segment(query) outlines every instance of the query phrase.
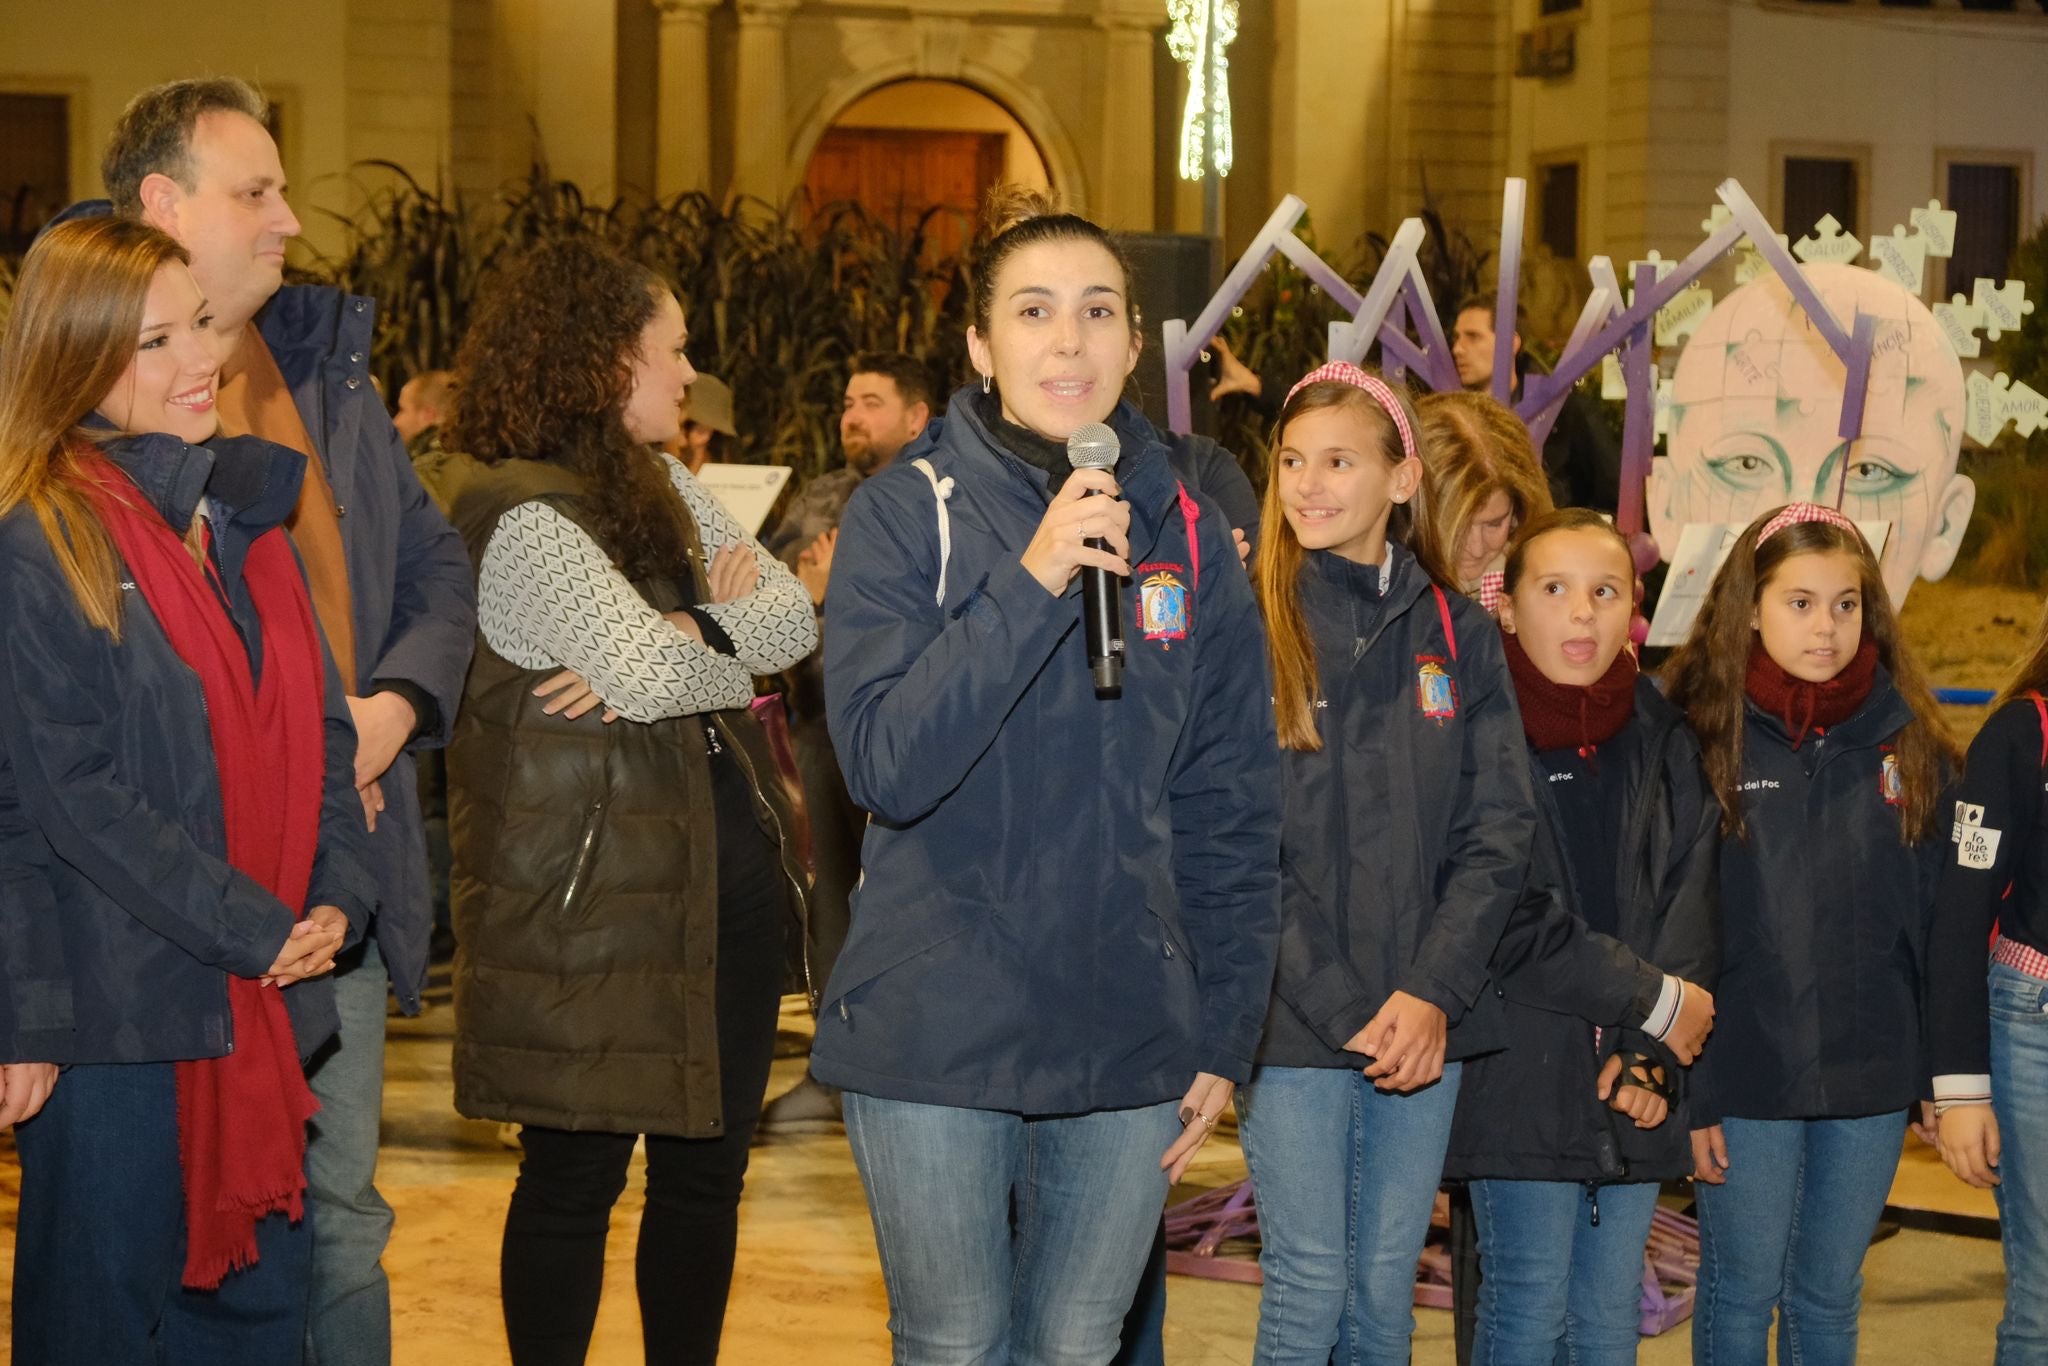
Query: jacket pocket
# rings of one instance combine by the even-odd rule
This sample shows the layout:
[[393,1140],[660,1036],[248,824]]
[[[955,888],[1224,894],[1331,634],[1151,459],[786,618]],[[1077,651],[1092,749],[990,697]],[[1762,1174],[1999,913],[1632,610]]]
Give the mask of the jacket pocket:
[[2048,982],[2033,978],[2001,963],[1993,963],[1989,969],[1988,988],[1990,1014],[2012,1021],[2048,1019]]
[[581,920],[580,908],[587,904],[591,870],[602,831],[606,806],[602,799],[591,804],[575,845],[571,864],[562,886],[557,911],[558,918],[573,923]]
[[[997,910],[990,899],[964,890],[936,888],[896,903],[888,900],[889,890],[866,880],[865,875],[852,896],[852,927],[821,998],[821,1008],[829,1009],[860,988],[926,954],[967,931],[997,919]],[[976,870],[971,879],[977,890],[986,891],[986,878]]]

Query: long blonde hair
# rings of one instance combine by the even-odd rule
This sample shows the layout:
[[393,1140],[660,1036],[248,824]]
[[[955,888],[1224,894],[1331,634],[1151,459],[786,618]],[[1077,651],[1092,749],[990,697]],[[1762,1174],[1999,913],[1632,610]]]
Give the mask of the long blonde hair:
[[[1265,618],[1279,740],[1282,748],[1317,752],[1322,745],[1314,714],[1321,692],[1312,636],[1301,605],[1299,579],[1306,552],[1285,519],[1276,476],[1268,480],[1261,511],[1259,549],[1253,565],[1253,587]],[[1309,412],[1346,407],[1373,422],[1382,455],[1392,467],[1406,457],[1395,423],[1369,392],[1341,380],[1323,380],[1305,385],[1289,397],[1275,427],[1272,444],[1277,452],[1289,424]],[[1394,505],[1386,532],[1390,542],[1407,540],[1409,505]],[[1443,584],[1445,575],[1429,547],[1410,545],[1421,568],[1433,580]],[[1388,387],[1406,413],[1411,431],[1418,430],[1407,398],[1398,385]],[[1426,481],[1429,458],[1422,457]]]
[[95,481],[88,468],[106,432],[90,432],[82,425],[117,383],[134,358],[148,293],[158,269],[170,262],[190,263],[186,251],[161,231],[133,220],[104,217],[66,222],[46,231],[29,251],[18,279],[4,335],[0,338],[0,517],[23,505],[32,511],[83,614],[92,625],[119,639],[121,598],[117,555],[87,493]]
[[[1486,395],[1463,391],[1424,394],[1416,403],[1422,441],[1429,452],[1425,484],[1417,502],[1412,546],[1429,548],[1438,562],[1455,574],[1466,535],[1477,516],[1497,491],[1507,494],[1517,527],[1552,509],[1552,501],[1540,461],[1524,423],[1513,412]],[[1462,593],[1468,586],[1453,582]]]

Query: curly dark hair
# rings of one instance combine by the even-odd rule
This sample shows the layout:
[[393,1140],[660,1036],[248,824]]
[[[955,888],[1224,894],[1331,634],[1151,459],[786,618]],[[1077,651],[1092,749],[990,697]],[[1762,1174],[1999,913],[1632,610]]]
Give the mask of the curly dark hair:
[[587,234],[548,240],[517,259],[496,282],[484,288],[455,362],[454,413],[448,432],[449,445],[488,465],[516,459],[554,462],[583,479],[593,531],[629,580],[664,575],[687,579],[686,507],[675,492],[655,450],[631,438],[622,422],[641,334],[668,288],[658,277]]

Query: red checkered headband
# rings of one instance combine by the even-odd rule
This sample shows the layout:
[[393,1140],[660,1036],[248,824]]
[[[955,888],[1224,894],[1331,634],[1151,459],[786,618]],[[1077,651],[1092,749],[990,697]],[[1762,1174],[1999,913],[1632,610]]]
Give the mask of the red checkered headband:
[[1289,390],[1287,397],[1289,401],[1303,388],[1316,382],[1333,381],[1348,384],[1364,391],[1389,415],[1399,435],[1405,458],[1417,458],[1417,448],[1411,425],[1402,406],[1389,386],[1382,380],[1350,362],[1332,361],[1310,371]]
[[1759,547],[1775,533],[1795,524],[1825,522],[1853,532],[1858,531],[1853,521],[1839,510],[1810,502],[1795,502],[1780,509],[1760,530],[1756,543]]

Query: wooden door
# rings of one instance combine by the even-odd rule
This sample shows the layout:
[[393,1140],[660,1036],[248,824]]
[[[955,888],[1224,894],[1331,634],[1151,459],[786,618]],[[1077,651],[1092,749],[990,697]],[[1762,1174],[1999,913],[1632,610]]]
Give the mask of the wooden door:
[[806,168],[805,191],[813,214],[833,203],[852,201],[898,232],[909,232],[928,209],[942,209],[927,224],[927,251],[934,260],[966,251],[985,192],[1002,178],[1006,135],[974,131],[832,128],[825,133]]

